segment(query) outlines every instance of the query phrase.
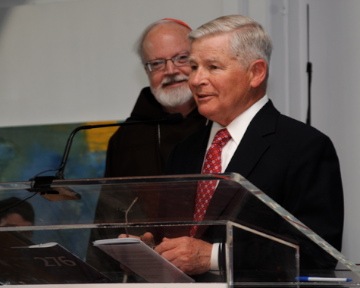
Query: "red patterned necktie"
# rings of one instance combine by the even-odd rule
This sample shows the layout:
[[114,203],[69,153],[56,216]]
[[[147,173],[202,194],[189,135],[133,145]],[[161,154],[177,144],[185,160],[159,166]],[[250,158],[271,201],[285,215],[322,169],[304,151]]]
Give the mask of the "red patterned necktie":
[[[222,170],[221,165],[221,155],[222,149],[231,138],[231,137],[227,129],[222,129],[217,132],[211,145],[206,154],[206,155],[202,170],[202,174],[206,174],[221,173]],[[194,221],[202,221],[205,215],[208,206],[215,190],[218,180],[210,181],[199,181],[195,202]],[[196,233],[198,226],[192,226],[190,230],[190,236],[193,237]]]

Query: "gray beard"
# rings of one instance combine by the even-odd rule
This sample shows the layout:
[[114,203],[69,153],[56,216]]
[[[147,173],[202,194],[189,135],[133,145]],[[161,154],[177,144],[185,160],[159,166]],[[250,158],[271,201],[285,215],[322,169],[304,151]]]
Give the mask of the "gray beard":
[[175,107],[180,106],[186,103],[192,99],[192,94],[190,89],[187,85],[183,85],[183,86],[172,89],[168,92],[166,92],[161,88],[155,89],[151,88],[152,92],[154,95],[156,99],[162,106],[167,107]]

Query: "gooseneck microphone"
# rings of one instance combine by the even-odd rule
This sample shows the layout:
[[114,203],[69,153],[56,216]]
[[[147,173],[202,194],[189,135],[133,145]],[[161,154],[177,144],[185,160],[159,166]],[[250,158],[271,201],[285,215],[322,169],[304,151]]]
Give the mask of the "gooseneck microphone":
[[80,194],[77,193],[68,187],[52,187],[53,181],[56,180],[64,180],[64,172],[67,162],[71,148],[72,143],[75,136],[79,131],[93,129],[117,126],[144,125],[155,125],[163,123],[166,124],[173,124],[181,122],[183,118],[181,114],[169,114],[168,116],[163,118],[157,119],[140,120],[128,121],[104,124],[86,125],[79,126],[74,129],[73,130],[68,137],[60,165],[55,171],[57,171],[55,176],[36,176],[31,179],[32,183],[31,188],[27,190],[31,192],[39,193],[45,198],[51,201],[68,200],[77,200],[81,198]]
[[177,114],[170,114],[166,117],[158,119],[152,119],[140,121],[141,120],[135,121],[128,121],[113,123],[104,124],[86,125],[76,127],[70,134],[68,138],[59,168],[57,169],[56,178],[59,179],[64,179],[64,172],[68,157],[70,152],[73,139],[77,132],[84,130],[94,129],[108,127],[119,126],[142,125],[146,124],[147,125],[154,125],[164,123],[169,124],[173,124],[181,122],[183,118],[181,114],[175,113]]

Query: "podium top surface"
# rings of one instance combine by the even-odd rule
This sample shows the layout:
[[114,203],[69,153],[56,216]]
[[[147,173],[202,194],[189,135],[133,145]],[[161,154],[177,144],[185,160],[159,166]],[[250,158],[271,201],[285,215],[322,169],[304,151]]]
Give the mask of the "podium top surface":
[[[211,175],[187,175],[119,178],[63,179],[55,179],[51,177],[38,177],[33,181],[0,183],[0,216],[23,212],[25,217],[30,216],[27,222],[14,223],[0,226],[0,238],[7,233],[22,233],[32,243],[57,242],[81,257],[86,258],[87,251],[76,237],[87,237],[96,230],[102,231],[113,230],[136,233],[145,229],[161,229],[168,233],[180,236],[192,226],[197,225],[205,230],[209,227],[222,227],[225,232],[224,241],[228,244],[237,230],[255,235],[279,246],[283,249],[290,249],[296,255],[319,249],[333,261],[338,262],[339,271],[349,271],[353,279],[349,285],[357,285],[360,273],[358,267],[346,259],[342,254],[264,193],[239,174],[231,173]],[[216,181],[217,189],[221,193],[215,193],[212,200],[217,205],[209,205],[205,220],[196,224],[193,220],[193,214],[196,191],[199,181]],[[295,274],[299,276],[298,268],[294,268]]]

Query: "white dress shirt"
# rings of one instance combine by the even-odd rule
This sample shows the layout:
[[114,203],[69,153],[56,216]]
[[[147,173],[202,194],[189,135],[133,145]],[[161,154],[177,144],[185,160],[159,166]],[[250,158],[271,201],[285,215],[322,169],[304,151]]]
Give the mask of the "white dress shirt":
[[[210,134],[208,142],[207,150],[208,150],[216,134],[220,129],[227,128],[227,129],[231,136],[231,138],[228,142],[223,148],[221,158],[222,169],[222,173],[224,172],[236,150],[242,139],[250,123],[254,117],[260,110],[269,100],[267,95],[265,95],[244,112],[233,120],[227,127],[223,127],[215,122],[213,123]],[[210,271],[219,271],[218,263],[218,259],[219,243],[214,243],[212,249]]]

